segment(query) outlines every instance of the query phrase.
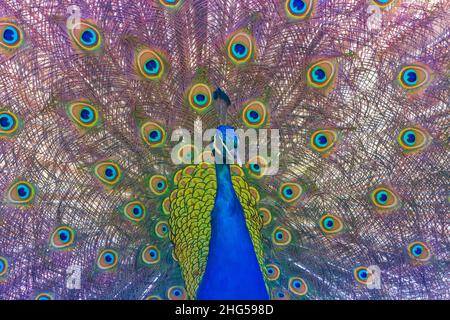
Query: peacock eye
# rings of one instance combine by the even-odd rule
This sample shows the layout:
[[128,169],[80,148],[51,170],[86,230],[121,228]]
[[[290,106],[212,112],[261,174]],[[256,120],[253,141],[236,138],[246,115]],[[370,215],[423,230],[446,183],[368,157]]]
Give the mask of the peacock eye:
[[267,160],[261,156],[256,157],[249,160],[249,164],[247,165],[248,169],[248,173],[253,177],[258,179],[263,177],[267,173],[268,165]]
[[406,151],[416,151],[424,148],[428,144],[429,140],[429,136],[426,132],[416,128],[409,127],[402,130],[398,137],[398,141],[401,147]]
[[19,48],[23,43],[23,33],[21,29],[13,23],[7,22],[0,22],[0,47],[9,50],[13,50]]
[[284,289],[273,289],[271,293],[274,300],[289,300],[290,298],[288,291]]
[[51,294],[47,293],[41,293],[37,295],[36,294],[35,300],[42,300],[40,301],[49,300],[54,300],[54,298]]
[[180,0],[160,0],[161,5],[162,5],[168,8],[173,9],[180,7],[178,6],[184,1]]
[[417,65],[409,65],[411,66],[406,66],[401,69],[398,76],[398,80],[400,84],[404,89],[409,90],[416,89],[425,85],[430,81],[431,76],[429,70],[425,67]]
[[187,299],[187,295],[185,289],[182,287],[178,286],[174,286],[174,287],[169,288],[167,294],[169,300],[185,300]]
[[396,0],[372,0],[374,4],[381,8],[384,8],[388,6],[393,2]]
[[160,253],[156,246],[150,245],[149,245],[142,250],[141,259],[142,257],[142,262],[147,265],[152,265],[158,263],[160,260]]
[[362,284],[366,284],[365,285],[371,282],[371,274],[367,267],[359,267],[354,269],[354,276],[357,281]]
[[26,181],[21,180],[14,183],[9,187],[7,194],[7,199],[10,203],[20,205],[25,205],[30,203],[34,199],[35,195],[35,189],[33,185]]
[[317,62],[310,66],[308,70],[307,76],[308,84],[313,87],[321,89],[326,87],[332,83],[336,76],[336,66],[332,61],[328,60],[322,60]]
[[335,131],[331,130],[317,130],[312,134],[310,143],[313,149],[317,151],[322,153],[327,151],[331,149],[334,145],[337,139],[337,135]]
[[398,199],[394,192],[389,189],[385,187],[377,187],[372,193],[372,201],[374,205],[381,209],[390,209],[396,207],[398,204]]
[[70,118],[75,124],[81,128],[89,128],[93,127],[97,125],[99,120],[99,115],[97,109],[93,106],[87,103],[83,102],[75,102],[68,104],[67,109],[68,114]]
[[322,230],[325,234],[333,234],[337,233],[341,231],[343,227],[342,221],[338,218],[332,215],[327,214],[329,215],[324,215],[320,220],[319,224]]
[[158,175],[153,175],[149,180],[149,186],[152,193],[159,196],[163,194],[167,191],[168,187],[167,180],[164,176]]
[[282,200],[288,203],[291,203],[298,199],[301,195],[303,190],[301,186],[297,183],[291,182],[287,182],[289,183],[284,183],[280,186],[279,191],[280,196]]
[[260,127],[266,122],[267,118],[267,110],[266,106],[262,103],[258,101],[254,101],[249,103],[244,107],[242,114],[242,118],[245,125],[252,128],[256,128]]
[[274,281],[278,279],[280,275],[280,271],[279,267],[274,264],[268,264],[266,267],[266,271],[267,277],[269,281]]
[[210,87],[205,84],[199,83],[195,85],[189,90],[188,97],[190,106],[196,110],[202,112],[206,110],[211,106],[212,100],[212,96]]
[[13,113],[8,111],[0,111],[0,137],[6,136],[5,137],[9,136],[15,132],[16,132],[19,126],[19,120],[17,116]]
[[144,205],[141,201],[136,200],[128,203],[124,206],[123,211],[125,217],[132,221],[138,222],[143,220],[145,217],[146,213],[146,209]]
[[300,296],[306,295],[308,291],[308,287],[305,281],[301,278],[297,277],[294,277],[289,279],[289,290],[294,294]]
[[73,28],[69,28],[69,33],[73,41],[78,48],[84,51],[94,51],[100,48],[102,44],[102,37],[97,27],[93,23],[86,21],[82,21]]
[[62,249],[70,247],[73,243],[74,241],[74,237],[75,233],[73,229],[67,226],[63,226],[58,228],[52,233],[51,237],[51,241],[50,241],[53,248],[58,249]]
[[273,232],[272,236],[272,240],[275,245],[277,245],[282,246],[287,245],[291,242],[292,238],[291,234],[287,229],[280,227],[276,227]]
[[118,262],[118,254],[115,250],[109,249],[104,249],[99,255],[97,261],[97,266],[100,270],[107,271],[105,270],[110,270],[117,266]]
[[154,148],[158,147],[164,144],[166,139],[166,134],[164,129],[158,124],[152,121],[148,121],[141,126],[141,136],[145,143],[151,147]]
[[254,54],[254,45],[253,40],[251,36],[245,32],[238,32],[232,35],[228,43],[227,50],[229,58],[236,64],[240,64],[248,62]]
[[0,256],[0,279],[6,275],[8,271],[8,262],[5,257]]
[[431,256],[430,251],[430,250],[426,244],[422,242],[417,241],[408,245],[408,253],[411,258],[418,261],[424,262],[429,260]]
[[313,8],[314,4],[314,0],[286,0],[285,5],[285,10],[287,14],[290,18],[297,19],[303,19],[307,18],[310,14]]
[[109,187],[111,187],[117,184],[121,178],[122,176],[120,167],[115,163],[111,161],[105,161],[97,164],[94,169],[95,176],[105,185]]
[[161,78],[164,72],[164,65],[165,65],[163,60],[162,55],[158,54],[155,50],[147,49],[142,49],[136,53],[135,60],[136,65],[140,75],[145,78],[154,80]]
[[266,208],[260,208],[259,210],[259,214],[263,222],[264,227],[265,226],[269,224],[272,220],[272,215],[270,211]]
[[169,231],[169,227],[166,221],[161,221],[157,223],[155,227],[155,232],[158,238],[164,238],[168,236]]

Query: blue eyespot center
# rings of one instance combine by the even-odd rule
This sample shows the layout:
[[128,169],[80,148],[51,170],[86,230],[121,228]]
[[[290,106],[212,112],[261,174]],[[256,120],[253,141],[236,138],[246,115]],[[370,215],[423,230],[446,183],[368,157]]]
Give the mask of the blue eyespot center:
[[417,78],[417,73],[416,71],[412,69],[409,69],[404,72],[403,77],[404,82],[408,84],[409,85],[413,85],[417,84],[418,76]]
[[334,225],[334,222],[332,218],[326,218],[324,222],[324,227],[328,230],[332,229]]
[[115,259],[115,256],[111,253],[106,253],[104,256],[104,260],[109,264],[113,264]]
[[12,129],[15,124],[15,121],[13,117],[7,114],[2,114],[0,117],[0,125],[3,130],[8,130]]
[[155,258],[157,256],[157,252],[153,249],[152,248],[149,252],[149,256],[153,258]]
[[82,122],[87,123],[92,122],[94,118],[94,113],[90,108],[86,107],[84,107],[80,112],[80,118]]
[[318,66],[316,66],[312,71],[312,80],[315,82],[319,83],[323,83],[327,80],[327,76],[325,71],[322,68]]
[[293,286],[294,288],[299,289],[302,285],[301,281],[297,280],[293,281]]
[[159,181],[157,184],[157,186],[158,190],[162,190],[165,186],[165,183],[163,181]]
[[388,195],[386,191],[379,191],[376,196],[377,201],[382,204],[385,204],[386,203],[388,199]]
[[181,291],[177,289],[178,290],[174,290],[173,293],[174,295],[178,297],[179,296],[183,293]]
[[282,292],[277,292],[277,294],[276,294],[278,298],[284,298],[285,296],[286,295]]
[[307,6],[303,0],[290,0],[289,6],[293,13],[297,14],[301,14],[305,12],[307,8]]
[[411,250],[413,254],[416,257],[418,257],[423,253],[424,249],[423,251],[423,246],[421,245],[417,245],[413,246],[412,250]]
[[144,68],[146,72],[152,75],[154,75],[158,73],[160,69],[160,64],[158,60],[156,59],[149,59],[151,60],[147,61]]
[[84,30],[81,35],[81,41],[84,45],[91,46],[96,44],[97,42],[97,35],[95,31],[90,28],[88,28]]
[[149,134],[149,139],[150,141],[155,142],[159,140],[160,140],[161,136],[161,134],[159,130],[152,130]]
[[105,173],[106,179],[111,180],[115,179],[117,175],[117,173],[116,169],[112,166],[107,166],[106,170],[105,168]]
[[17,193],[21,199],[26,199],[30,196],[30,192],[31,192],[29,187],[28,186],[24,184],[20,184],[17,188]]
[[318,146],[323,148],[323,147],[327,146],[328,142],[328,140],[325,134],[318,134],[315,138],[315,144]]
[[283,233],[281,232],[277,232],[275,236],[277,240],[282,240],[283,238]]
[[403,136],[403,142],[406,144],[410,146],[413,146],[416,142],[416,134],[412,131],[407,131]]
[[244,58],[247,54],[248,52],[248,48],[243,44],[238,42],[238,43],[233,44],[232,47],[233,54],[234,54],[236,58],[240,59]]
[[201,93],[199,93],[194,96],[194,101],[197,105],[201,106],[205,105],[208,101],[208,99],[206,95]]
[[4,42],[10,45],[14,45],[16,43],[20,40],[20,35],[18,31],[15,27],[9,26],[4,29],[2,38]]
[[5,264],[3,260],[0,259],[0,273],[2,273],[3,272],[5,268]]
[[366,280],[368,277],[368,272],[365,270],[360,270],[358,273],[358,277],[363,280]]
[[283,193],[286,197],[291,198],[293,195],[293,189],[289,187],[286,187],[283,191]]
[[261,170],[261,166],[258,164],[251,164],[252,171],[256,172],[260,172]]
[[138,205],[135,205],[133,208],[132,213],[133,211],[133,213],[136,217],[140,217],[141,216],[143,212],[142,208]]
[[272,268],[268,268],[267,271],[269,274],[273,274],[274,270]]
[[66,230],[62,230],[58,232],[59,239],[64,243],[67,243],[70,239],[70,233]]
[[261,118],[260,113],[254,110],[250,110],[248,111],[247,112],[247,118],[250,122],[255,123],[259,122]]

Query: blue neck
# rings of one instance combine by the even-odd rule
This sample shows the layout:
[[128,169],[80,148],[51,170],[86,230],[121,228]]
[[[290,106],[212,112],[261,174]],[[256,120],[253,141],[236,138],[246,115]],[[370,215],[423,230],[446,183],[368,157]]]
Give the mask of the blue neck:
[[269,298],[262,273],[256,256],[250,235],[247,228],[243,209],[235,192],[232,185],[229,165],[216,163],[217,189],[214,207],[211,214],[211,237],[208,258],[205,272],[197,292],[197,299],[224,299],[247,300],[253,299],[258,300],[265,300]]

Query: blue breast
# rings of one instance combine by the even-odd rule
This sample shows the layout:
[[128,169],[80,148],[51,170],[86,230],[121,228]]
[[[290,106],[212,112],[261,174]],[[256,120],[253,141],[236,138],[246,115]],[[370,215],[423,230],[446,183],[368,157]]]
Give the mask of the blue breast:
[[211,214],[211,237],[206,270],[197,292],[197,299],[215,300],[225,299],[248,300],[252,299],[259,300],[265,300],[269,299],[262,272],[258,263],[250,235],[246,225],[243,209],[232,186],[229,166],[216,164],[217,186],[215,205]]

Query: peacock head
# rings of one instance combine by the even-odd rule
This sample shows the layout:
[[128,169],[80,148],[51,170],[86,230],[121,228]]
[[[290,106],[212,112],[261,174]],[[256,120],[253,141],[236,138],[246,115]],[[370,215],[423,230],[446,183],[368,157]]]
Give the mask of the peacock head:
[[241,164],[238,152],[238,148],[239,140],[238,136],[234,128],[228,125],[219,125],[213,138],[213,150],[212,150],[215,160],[215,164],[232,164],[236,163]]

